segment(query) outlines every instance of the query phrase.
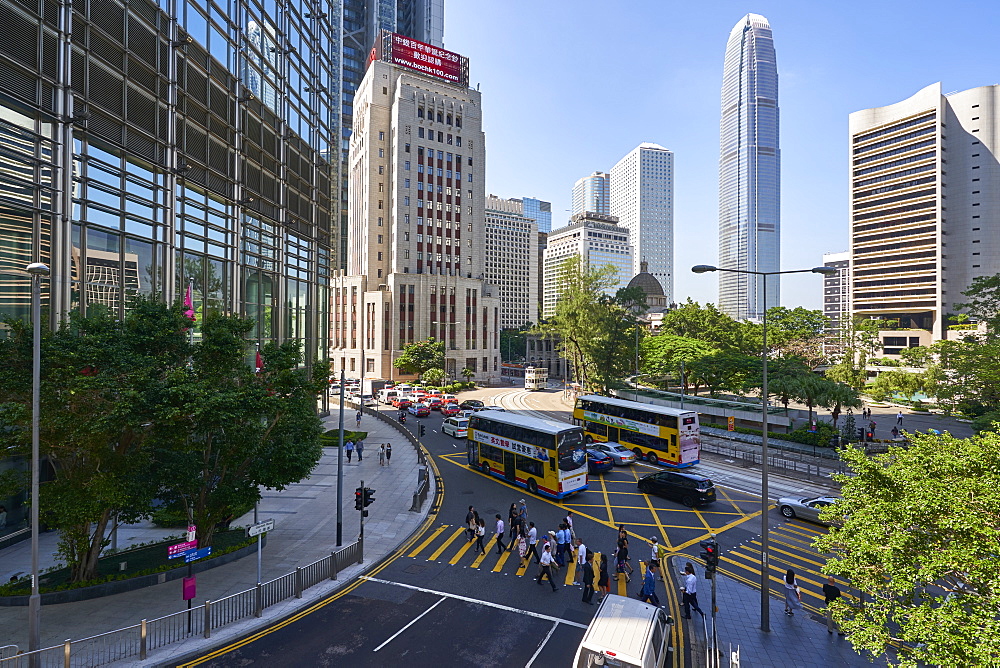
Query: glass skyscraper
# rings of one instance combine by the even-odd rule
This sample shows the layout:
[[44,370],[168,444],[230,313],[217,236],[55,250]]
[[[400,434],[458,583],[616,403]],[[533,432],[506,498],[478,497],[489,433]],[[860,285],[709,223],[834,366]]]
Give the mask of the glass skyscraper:
[[[778,271],[780,264],[780,171],[778,82],[772,33],[767,18],[749,13],[735,25],[728,40],[723,73],[719,197],[719,267],[751,271]],[[767,304],[763,303],[764,278],[720,271],[719,306],[725,312],[738,319],[761,318],[764,310],[780,304],[778,276],[767,277]]]
[[528,197],[522,198],[523,216],[534,219],[536,223],[538,232],[547,233],[551,231],[552,214],[550,202],[540,200]]
[[610,174],[602,172],[594,172],[589,176],[579,179],[574,185],[572,195],[572,209],[571,214],[575,215],[590,212],[606,215],[610,215],[610,197],[609,192]]

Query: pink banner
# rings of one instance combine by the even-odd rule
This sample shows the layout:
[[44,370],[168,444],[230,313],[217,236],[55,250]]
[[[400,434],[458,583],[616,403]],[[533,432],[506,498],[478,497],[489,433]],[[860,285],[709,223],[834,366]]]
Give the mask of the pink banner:
[[188,541],[168,546],[168,558],[175,558],[190,550],[193,550],[197,548],[197,541]]
[[186,601],[189,600],[194,599],[196,595],[196,579],[195,575],[190,577],[184,577],[182,581],[182,599]]

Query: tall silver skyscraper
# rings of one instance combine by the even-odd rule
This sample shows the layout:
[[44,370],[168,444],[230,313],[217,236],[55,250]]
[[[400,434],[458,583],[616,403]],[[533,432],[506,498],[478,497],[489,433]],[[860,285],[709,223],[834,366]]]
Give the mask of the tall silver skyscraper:
[[[719,200],[719,267],[752,271],[778,271],[780,264],[780,170],[778,85],[775,54],[771,30],[767,19],[757,14],[748,14],[735,25],[728,40],[723,74]],[[762,304],[763,278],[720,271],[719,306],[725,312],[738,319],[761,318],[764,309],[780,304],[778,276],[768,277],[767,304]]]
[[610,207],[609,187],[610,174],[602,172],[594,172],[589,176],[579,179],[574,185],[572,195],[572,215],[582,214],[588,211],[605,215],[609,215]]

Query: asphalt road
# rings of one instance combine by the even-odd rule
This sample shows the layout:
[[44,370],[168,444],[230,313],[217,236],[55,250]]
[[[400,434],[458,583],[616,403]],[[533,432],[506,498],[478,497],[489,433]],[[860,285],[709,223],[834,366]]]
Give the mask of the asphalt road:
[[[441,416],[436,412],[426,418],[409,417],[405,427],[415,432],[417,423],[426,425],[424,444],[433,456],[442,480],[443,502],[424,532],[365,577],[302,613],[182,666],[346,665],[469,666],[568,666],[595,608],[582,603],[573,568],[562,569],[557,577],[558,592],[535,583],[536,567],[522,562],[514,552],[499,554],[491,540],[484,555],[476,555],[464,532],[464,516],[472,504],[491,528],[498,513],[506,520],[509,504],[525,498],[530,518],[543,531],[556,529],[568,510],[574,512],[576,533],[592,551],[610,553],[614,548],[618,525],[625,524],[631,535],[632,562],[636,571],[631,581],[612,582],[612,592],[629,595],[637,593],[649,550],[648,538],[655,535],[673,553],[697,561],[699,542],[715,532],[723,546],[722,571],[750,584],[760,580],[753,554],[760,524],[760,497],[732,485],[717,485],[719,499],[709,507],[694,509],[637,492],[637,478],[658,468],[643,463],[617,469],[591,479],[590,488],[560,503],[531,495],[525,490],[467,466],[464,442],[440,434]],[[784,569],[793,566],[805,585],[807,608],[818,609],[823,600],[808,598],[812,583],[820,584],[818,570],[824,560],[808,544],[824,528],[795,520],[788,522],[772,509],[771,581],[776,596]],[[532,393],[512,389],[479,391],[489,402],[550,419],[570,417],[555,391]],[[658,592],[669,613],[679,619],[678,596],[672,589]],[[684,634],[678,630],[675,639],[678,666],[685,650]],[[687,634],[703,632],[688,627]]]

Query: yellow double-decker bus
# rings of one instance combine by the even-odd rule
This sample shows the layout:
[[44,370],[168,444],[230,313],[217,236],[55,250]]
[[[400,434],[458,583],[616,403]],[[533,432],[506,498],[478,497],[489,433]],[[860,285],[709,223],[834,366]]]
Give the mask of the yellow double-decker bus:
[[587,439],[591,442],[616,442],[632,450],[638,459],[678,468],[696,465],[700,460],[700,428],[697,412],[596,395],[585,395],[577,399],[574,412],[575,423],[583,427]]
[[571,424],[551,421],[506,412],[486,410],[472,414],[468,430],[468,462],[482,471],[505,479],[509,482],[527,488],[529,492],[559,499],[587,488],[587,460],[582,428]]

